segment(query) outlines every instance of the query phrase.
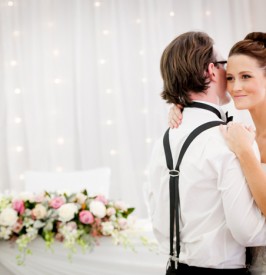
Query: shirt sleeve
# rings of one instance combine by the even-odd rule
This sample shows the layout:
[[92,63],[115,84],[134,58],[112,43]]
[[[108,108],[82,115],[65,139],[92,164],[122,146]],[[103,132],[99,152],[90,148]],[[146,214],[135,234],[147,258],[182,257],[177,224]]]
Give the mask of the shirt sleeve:
[[[219,172],[218,187],[221,193],[226,222],[233,236],[238,242],[244,246],[259,246],[266,245],[266,225],[265,218],[257,207],[255,202],[252,196],[245,178],[240,166],[240,164],[234,153],[232,153],[229,149],[220,152],[217,156],[218,159],[211,163],[217,163]],[[223,148],[223,146],[216,146],[216,148]]]

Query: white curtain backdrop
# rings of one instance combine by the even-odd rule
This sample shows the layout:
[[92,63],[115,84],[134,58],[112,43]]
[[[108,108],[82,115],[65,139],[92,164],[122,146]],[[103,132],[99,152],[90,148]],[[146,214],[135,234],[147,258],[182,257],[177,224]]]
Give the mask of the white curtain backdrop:
[[[159,68],[160,57],[167,44],[180,33],[192,30],[203,30],[214,38],[218,46],[226,58],[231,45],[251,31],[265,31],[266,21],[266,0],[103,0],[98,1],[86,0],[0,0],[0,186],[0,191],[9,190],[23,191],[25,170],[62,171],[89,170],[100,166],[108,166],[112,169],[111,188],[111,198],[124,200],[137,208],[138,215],[145,217],[147,213],[144,192],[147,179],[147,168],[153,143],[167,128],[168,105],[160,98],[162,83]],[[246,114],[236,113],[230,104],[229,108],[241,119],[250,119]]]

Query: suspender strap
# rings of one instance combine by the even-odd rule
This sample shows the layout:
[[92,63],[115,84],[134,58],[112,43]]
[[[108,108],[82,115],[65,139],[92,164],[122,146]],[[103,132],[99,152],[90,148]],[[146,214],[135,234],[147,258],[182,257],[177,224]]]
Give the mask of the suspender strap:
[[[194,139],[197,136],[202,132],[212,127],[217,126],[221,124],[227,124],[222,121],[212,121],[201,125],[191,132],[191,133],[185,141],[181,149],[175,169],[173,167],[173,160],[171,152],[170,144],[169,139],[169,128],[166,132],[163,139],[164,148],[166,159],[167,166],[169,170],[170,177],[169,184],[170,206],[170,259],[172,268],[176,268],[180,251],[179,220],[179,213],[180,209],[179,198],[179,177],[180,165],[184,155],[190,144]],[[176,228],[175,237],[176,235],[176,246],[174,252],[174,228]]]

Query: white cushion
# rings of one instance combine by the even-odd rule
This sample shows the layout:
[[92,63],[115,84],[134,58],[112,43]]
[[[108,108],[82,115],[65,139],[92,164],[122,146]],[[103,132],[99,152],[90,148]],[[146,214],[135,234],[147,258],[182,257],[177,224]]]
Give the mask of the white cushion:
[[100,194],[104,195],[108,198],[109,192],[111,169],[107,167],[102,167],[94,169],[84,171],[62,172],[57,172],[35,171],[27,171],[25,174],[25,191],[33,192],[38,193],[44,191],[50,192],[55,191],[78,192],[87,189],[89,195],[95,195]]

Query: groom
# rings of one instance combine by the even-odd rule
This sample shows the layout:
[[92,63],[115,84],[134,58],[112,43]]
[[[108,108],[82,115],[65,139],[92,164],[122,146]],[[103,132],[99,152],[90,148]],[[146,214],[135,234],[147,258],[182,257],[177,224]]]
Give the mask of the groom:
[[[246,246],[266,246],[266,223],[265,219],[257,208],[251,195],[236,156],[229,150],[218,127],[214,127],[203,132],[193,141],[186,152],[180,167],[179,183],[180,205],[179,232],[181,249],[179,254],[178,275],[187,274],[247,274],[246,261]],[[209,121],[220,120],[223,115],[219,106],[228,102],[229,98],[226,92],[225,70],[223,66],[225,62],[220,53],[214,46],[213,40],[206,34],[201,32],[187,32],[177,37],[166,47],[161,58],[161,72],[164,84],[162,98],[169,103],[184,105],[182,124],[176,129],[171,129],[169,133],[173,161],[175,166],[182,145],[189,134],[198,126]],[[164,253],[169,253],[169,173],[166,163],[162,138],[155,145],[150,164],[149,197],[150,212],[155,235]]]

